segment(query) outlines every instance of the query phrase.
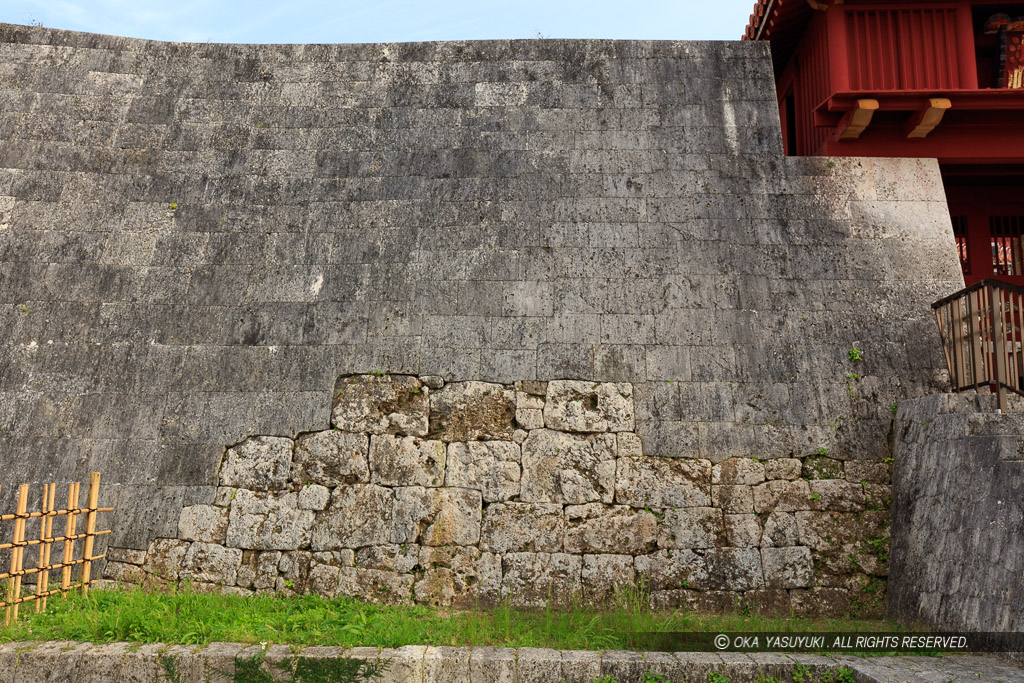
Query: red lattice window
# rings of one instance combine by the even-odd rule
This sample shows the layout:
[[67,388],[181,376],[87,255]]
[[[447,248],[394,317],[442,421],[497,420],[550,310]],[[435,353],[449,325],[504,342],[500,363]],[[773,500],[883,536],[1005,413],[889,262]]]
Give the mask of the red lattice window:
[[1024,216],[998,216],[992,215],[990,219],[990,241],[992,250],[993,266],[993,275],[1002,276],[1015,276],[1024,275],[1024,250],[1021,243],[1022,231],[1024,227]]

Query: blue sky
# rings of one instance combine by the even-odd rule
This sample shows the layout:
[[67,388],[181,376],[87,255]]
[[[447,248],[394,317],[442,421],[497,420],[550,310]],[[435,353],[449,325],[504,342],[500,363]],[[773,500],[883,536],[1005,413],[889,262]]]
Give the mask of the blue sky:
[[172,2],[148,2],[144,0],[5,0],[0,8],[0,21],[20,24],[39,23],[48,27],[153,39],[204,42],[283,43],[335,43],[508,38],[584,38],[714,40],[739,38],[747,22],[754,0],[641,0],[637,1],[477,0],[362,0],[289,0],[232,2],[224,0],[179,0]]

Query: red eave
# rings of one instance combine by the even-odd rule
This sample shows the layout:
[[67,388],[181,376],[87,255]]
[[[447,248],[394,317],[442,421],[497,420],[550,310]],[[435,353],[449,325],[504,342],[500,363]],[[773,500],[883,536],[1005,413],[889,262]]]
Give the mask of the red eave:
[[913,111],[918,109],[930,98],[942,97],[950,100],[952,111],[967,111],[1024,110],[1024,90],[997,89],[959,90],[903,90],[881,91],[851,91],[835,93],[815,108],[815,113],[836,112],[846,112],[853,108],[858,100],[868,98],[876,100],[880,111]]

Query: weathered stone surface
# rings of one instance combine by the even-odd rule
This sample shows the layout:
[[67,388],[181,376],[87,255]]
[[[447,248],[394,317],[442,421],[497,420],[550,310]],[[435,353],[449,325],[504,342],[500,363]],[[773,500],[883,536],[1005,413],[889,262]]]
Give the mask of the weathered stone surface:
[[809,482],[809,486],[811,494],[811,508],[818,510],[843,511],[856,511],[863,510],[865,505],[864,493],[862,485],[840,480],[813,480]]
[[708,585],[709,589],[740,591],[763,588],[765,584],[760,552],[754,548],[736,548],[720,547],[705,552],[705,559],[708,575]]
[[235,548],[265,550],[294,550],[309,544],[314,515],[312,511],[298,509],[298,494],[291,492],[283,493],[255,492],[240,488],[231,502],[227,535],[227,545]]
[[598,383],[572,380],[558,380],[548,382],[546,399],[543,411],[546,428],[574,432],[610,432],[633,431],[635,423],[635,414],[632,397],[633,389],[631,384]]
[[860,460],[849,460],[844,463],[844,478],[848,481],[854,483],[890,484],[891,478],[891,466],[883,462]]
[[765,465],[751,458],[732,458],[716,464],[712,469],[712,484],[721,485],[736,485],[753,486],[765,481]]
[[821,587],[816,587],[811,589],[801,590],[792,590],[791,593],[793,611],[796,616],[816,618],[843,616],[849,612],[850,602],[850,592],[844,589]]
[[296,440],[292,466],[292,478],[296,484],[313,483],[331,487],[342,484],[365,483],[369,481],[368,456],[369,440],[365,434],[352,434],[336,430],[329,430],[301,436]]
[[638,435],[632,432],[619,432],[616,434],[617,454],[619,458],[643,458],[643,450],[642,441]]
[[725,532],[728,546],[737,547],[759,547],[762,542],[762,530],[760,521],[757,515],[749,514],[725,514],[724,519]]
[[405,544],[393,544],[369,546],[361,548],[354,553],[354,565],[359,567],[406,573],[412,572],[420,562],[420,546],[412,543]]
[[810,548],[804,546],[796,547],[762,548],[761,553],[765,582],[768,588],[788,589],[795,588],[806,588],[812,586],[814,577],[812,557]]
[[320,511],[325,509],[329,503],[331,495],[330,491],[327,487],[316,484],[305,485],[298,493],[297,505],[299,509],[306,510]]
[[483,512],[480,545],[481,549],[497,553],[516,552],[558,552],[562,550],[565,531],[565,519],[562,512],[562,506],[557,504],[508,502],[488,505]]
[[449,487],[469,488],[481,491],[484,502],[506,501],[519,495],[521,475],[521,451],[519,445],[512,442],[502,441],[465,442],[448,445],[445,485]]
[[445,444],[436,440],[423,440],[413,437],[397,437],[389,435],[371,436],[369,458],[371,483],[387,486],[415,486],[436,487],[444,485],[446,454]]
[[504,556],[502,562],[502,573],[501,596],[511,604],[526,607],[542,607],[548,605],[563,606],[580,597],[582,562],[580,556],[561,553],[509,553]]
[[667,510],[663,522],[659,525],[658,536],[658,546],[664,548],[703,549],[723,545],[725,541],[724,519],[720,509],[708,507]]
[[639,554],[650,552],[656,547],[658,530],[657,520],[652,513],[625,506],[615,506],[596,503],[586,505],[566,506],[564,513],[566,522],[564,548],[567,553],[618,553]]
[[514,391],[505,389],[501,385],[482,382],[470,381],[449,383],[442,389],[434,393],[430,399],[430,436],[448,442],[461,442],[481,440],[511,440],[514,429],[516,406]]
[[144,571],[148,574],[164,579],[173,581],[178,579],[184,557],[191,545],[188,541],[173,539],[154,539],[148,546],[146,559],[143,565]]
[[226,508],[209,505],[196,505],[186,507],[182,509],[178,524],[178,538],[185,540],[206,542],[207,543],[221,544],[225,542],[228,526],[228,512]]
[[775,511],[769,514],[765,522],[762,537],[762,545],[766,547],[777,547],[794,546],[799,543],[800,536],[795,514]]
[[395,489],[394,514],[390,539],[392,543],[418,543],[430,546],[455,545],[475,545],[480,539],[482,500],[480,492],[466,489],[447,488],[433,489],[421,487],[400,487]]
[[445,547],[439,548],[423,547],[419,555],[419,566],[424,568],[424,572],[415,582],[413,588],[414,598],[417,603],[435,606],[450,606],[454,604],[471,604],[477,592],[476,587],[480,585],[480,552],[474,547]]
[[242,550],[235,548],[228,548],[215,544],[197,542],[190,545],[183,558],[178,579],[189,581],[206,582],[229,586],[235,584],[236,574],[242,558]]
[[803,476],[809,479],[837,479],[843,477],[844,467],[842,461],[822,455],[816,455],[804,458],[802,472]]
[[583,594],[585,599],[597,602],[605,602],[614,597],[624,589],[635,587],[635,580],[634,561],[631,555],[600,554],[602,555],[584,555],[581,576]]
[[227,450],[220,472],[220,486],[265,490],[281,489],[287,487],[291,466],[293,441],[287,438],[263,436],[256,436],[247,439],[241,443]]
[[690,550],[672,549],[665,549],[646,555],[635,556],[634,563],[637,578],[642,579],[651,591],[658,591],[682,589],[696,589],[706,587],[708,575],[704,557]]
[[720,508],[727,513],[750,513],[754,512],[752,487],[743,485],[714,485],[712,489],[712,502],[714,506]]
[[373,434],[393,434],[423,437],[427,435],[430,390],[415,377],[404,375],[356,375],[339,378],[335,385],[331,418],[332,426],[347,432],[363,432]]
[[329,509],[317,514],[311,533],[311,544],[314,551],[343,549],[390,543],[394,492],[390,489],[374,485],[355,484],[350,486],[340,486],[334,489]]
[[522,485],[520,499],[525,502],[557,502],[569,504],[581,504],[591,502],[612,502],[614,495],[614,483],[616,464],[614,435],[602,434],[583,436],[548,430],[532,431],[522,446]]
[[279,572],[278,566],[283,553],[276,551],[266,551],[262,552],[250,551],[244,551],[242,555],[241,564],[238,569],[236,580],[238,586],[259,591],[265,591],[275,588]]
[[802,464],[800,460],[793,458],[781,458],[764,461],[765,473],[766,480],[794,480],[800,478],[802,468]]
[[[711,505],[710,487],[711,471],[711,461],[676,458],[623,457],[620,449],[615,480],[615,502],[641,507],[706,507]],[[624,434],[618,434],[621,449]]]
[[343,567],[339,569],[337,594],[357,597],[372,603],[387,604],[410,604],[412,600],[412,592],[413,576],[392,572],[354,567]]
[[760,514],[770,513],[774,511],[791,512],[811,509],[811,495],[808,481],[800,480],[793,481],[775,480],[753,487],[753,498],[754,512]]
[[520,429],[527,430],[541,429],[544,428],[544,419],[542,410],[536,409],[532,409],[516,408],[515,419],[516,424]]

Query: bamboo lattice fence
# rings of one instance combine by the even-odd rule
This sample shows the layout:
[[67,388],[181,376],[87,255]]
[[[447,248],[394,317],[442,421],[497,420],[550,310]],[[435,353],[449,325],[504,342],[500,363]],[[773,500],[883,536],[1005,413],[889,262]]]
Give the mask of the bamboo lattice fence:
[[[94,471],[90,476],[86,507],[79,507],[80,482],[69,484],[65,509],[55,509],[56,484],[44,484],[39,511],[28,512],[29,484],[20,485],[16,513],[0,515],[0,522],[14,521],[12,542],[0,544],[0,550],[9,550],[10,558],[9,572],[0,574],[0,580],[6,580],[6,590],[0,593],[0,608],[4,608],[4,625],[10,624],[18,620],[19,608],[22,603],[34,601],[36,613],[45,609],[48,596],[80,588],[84,595],[96,580],[91,578],[91,563],[106,556],[93,556],[95,537],[110,533],[110,530],[96,531],[97,514],[114,510],[98,507],[100,473]],[[55,517],[65,517],[65,531],[63,536],[52,536]],[[35,566],[25,567],[25,549],[34,546],[37,554]],[[23,595],[23,578],[35,574],[35,590]],[[51,571],[61,569],[59,588],[51,589],[49,584]],[[61,561],[53,561],[51,551],[53,543],[63,543]],[[26,527],[29,520],[35,520],[33,526],[38,525],[37,537],[26,538]],[[76,560],[76,543],[79,539],[83,541],[81,553]],[[80,517],[84,517],[84,532],[77,531]],[[77,580],[72,582],[72,569],[79,566]]]

